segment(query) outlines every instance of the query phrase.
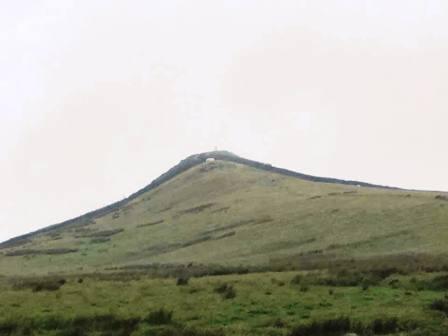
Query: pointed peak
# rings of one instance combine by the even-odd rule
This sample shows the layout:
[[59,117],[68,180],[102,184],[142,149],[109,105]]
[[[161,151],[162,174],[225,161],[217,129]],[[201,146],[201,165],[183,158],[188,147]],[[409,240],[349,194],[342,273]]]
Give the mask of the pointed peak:
[[130,201],[143,194],[160,186],[173,178],[194,167],[207,161],[207,159],[213,159],[231,162],[243,165],[257,169],[300,179],[313,182],[327,183],[347,185],[362,187],[369,187],[389,189],[398,189],[393,188],[355,181],[313,176],[273,166],[270,164],[251,160],[244,158],[225,150],[213,151],[200,153],[191,155],[183,160],[163,174],[154,180],[148,185],[126,198],[102,208],[90,212],[70,220],[41,229],[31,233],[14,238],[9,241],[0,244],[0,248],[6,244],[31,237],[36,234],[50,231],[52,230],[82,223],[86,223],[97,218],[113,212],[125,205]]
[[208,158],[220,159],[239,158],[239,156],[229,151],[223,150],[214,150],[216,151],[212,151],[195,154],[191,155],[184,160],[200,160],[202,161]]

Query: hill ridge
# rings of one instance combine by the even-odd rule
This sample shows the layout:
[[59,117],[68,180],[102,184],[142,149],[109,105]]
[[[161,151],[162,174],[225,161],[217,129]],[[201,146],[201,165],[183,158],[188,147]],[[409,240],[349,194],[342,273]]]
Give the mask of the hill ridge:
[[45,233],[57,229],[67,227],[73,224],[86,223],[104,215],[110,214],[139,196],[158,187],[166,182],[188,170],[204,162],[209,158],[242,164],[250,167],[313,182],[337,184],[355,186],[396,190],[402,190],[402,189],[394,187],[373,184],[359,181],[315,176],[301,173],[286,169],[273,166],[270,164],[244,158],[225,150],[221,151],[213,151],[200,153],[191,155],[184,159],[164,173],[155,179],[149,184],[136,192],[121,200],[65,221],[45,227],[41,229],[0,242],[0,249],[5,248],[18,241],[33,237],[38,234]]

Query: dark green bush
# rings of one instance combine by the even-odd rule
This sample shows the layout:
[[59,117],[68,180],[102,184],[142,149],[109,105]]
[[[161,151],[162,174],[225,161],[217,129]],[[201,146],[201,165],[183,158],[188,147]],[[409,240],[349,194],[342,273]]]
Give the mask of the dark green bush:
[[439,291],[443,291],[448,290],[448,275],[441,275],[443,276],[438,276],[430,280],[425,282],[420,282],[422,283],[424,288],[431,290]]
[[389,281],[389,286],[395,289],[399,287],[400,285],[400,281],[397,279],[391,279],[393,280]]
[[37,283],[33,286],[32,290],[33,292],[48,291],[57,291],[64,285],[59,282],[55,282],[47,281],[48,282],[43,282]]
[[364,323],[357,321],[353,321],[346,317],[340,317],[331,319],[314,321],[308,324],[301,325],[297,326],[291,331],[290,336],[327,336],[340,335],[351,332],[361,335],[383,335],[395,333],[401,331],[408,331],[415,330],[418,326],[416,322],[411,321],[401,322],[395,317],[385,318],[378,318],[368,323]]
[[396,272],[398,272],[398,270],[394,268],[388,268],[384,269],[376,269],[365,271],[349,271],[345,269],[340,270],[336,273],[332,273],[328,276],[321,276],[313,274],[305,276],[296,276],[291,281],[292,284],[297,284],[305,282],[311,284],[313,284],[336,287],[354,287],[358,286],[362,287],[375,286],[380,284],[385,279]]
[[217,293],[221,294],[221,296],[225,299],[231,299],[236,297],[236,292],[232,284],[224,283],[223,284],[219,284],[219,285],[215,287],[214,291]]
[[445,313],[447,316],[448,314],[448,300],[446,297],[443,299],[439,299],[432,302],[430,306],[431,309],[439,311]]
[[223,284],[219,284],[214,288],[214,292],[221,294],[226,292],[228,289],[229,288],[233,286],[226,283],[221,283]]
[[371,324],[371,329],[374,334],[379,334],[377,335],[394,333],[398,331],[399,331],[399,326],[398,319],[396,318],[390,318],[386,319],[375,319]]
[[224,336],[223,330],[219,329],[202,329],[187,327],[180,325],[170,325],[166,326],[160,326],[156,328],[152,329],[148,335],[155,336]]
[[121,319],[114,315],[108,314],[110,315],[100,315],[96,316],[88,317],[75,318],[71,323],[72,328],[77,329],[85,330],[104,331],[114,331],[113,335],[127,335],[131,333],[136,327],[140,321],[139,319],[135,318],[125,319]]
[[309,286],[305,283],[302,283],[300,286],[300,292],[307,292],[309,290]]
[[293,285],[299,285],[303,280],[303,276],[299,274],[295,275],[291,280],[290,283]]
[[369,283],[368,281],[364,281],[361,285],[361,287],[363,291],[367,291],[369,288]]
[[271,278],[271,283],[279,286],[280,287],[285,285],[285,282],[277,279],[275,278]]
[[225,299],[232,299],[236,297],[236,292],[234,288],[233,287],[233,286],[229,288],[222,294],[222,297]]
[[167,310],[163,308],[156,310],[149,313],[148,315],[144,320],[144,322],[155,325],[161,325],[168,324],[172,323],[173,312]]
[[66,280],[58,278],[36,278],[32,279],[20,280],[13,283],[13,289],[18,290],[30,289],[34,292],[47,291],[55,291],[59,290],[62,286],[66,284]]
[[285,322],[285,321],[281,320],[283,319],[278,318],[273,321],[272,326],[275,328],[285,328],[287,326]]
[[9,335],[14,333],[15,331],[19,329],[18,323],[9,321],[8,322],[4,322],[0,323],[0,335]]
[[294,328],[290,334],[290,336],[316,336],[336,334],[346,333],[351,331],[351,322],[349,318],[345,317],[341,317],[337,318],[331,319],[326,320],[314,321],[309,324],[297,326]]
[[185,276],[183,276],[178,278],[177,277],[176,284],[178,286],[183,286],[188,285],[189,281],[189,278]]
[[15,323],[0,323],[0,335],[12,335],[16,336],[21,335],[45,335],[49,334],[61,336],[83,336],[98,332],[102,335],[125,336],[130,335],[136,328],[140,320],[135,318],[125,319],[121,319],[113,315],[97,315],[99,316],[78,317],[71,320],[62,318],[58,316],[41,317],[30,320],[25,319]]

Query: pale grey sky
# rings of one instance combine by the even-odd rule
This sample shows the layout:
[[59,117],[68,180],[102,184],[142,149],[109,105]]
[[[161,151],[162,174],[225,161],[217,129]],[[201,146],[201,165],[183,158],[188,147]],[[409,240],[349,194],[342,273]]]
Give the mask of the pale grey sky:
[[0,0],[0,240],[56,223],[122,198],[144,186],[186,156],[218,147],[245,157],[310,174],[351,179],[409,188],[448,190],[448,160],[446,156],[448,113],[448,2],[444,0],[270,0],[138,1]]

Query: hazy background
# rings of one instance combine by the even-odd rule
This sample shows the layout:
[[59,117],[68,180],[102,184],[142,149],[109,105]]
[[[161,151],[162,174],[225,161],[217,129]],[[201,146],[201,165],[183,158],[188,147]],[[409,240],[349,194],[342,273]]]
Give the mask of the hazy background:
[[232,151],[241,156],[306,173],[412,188],[448,190],[447,128],[448,120],[448,1],[384,0],[283,1],[279,0],[130,1],[0,0],[0,240],[67,219],[124,197],[142,187],[188,155],[217,148]]

